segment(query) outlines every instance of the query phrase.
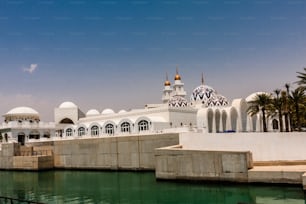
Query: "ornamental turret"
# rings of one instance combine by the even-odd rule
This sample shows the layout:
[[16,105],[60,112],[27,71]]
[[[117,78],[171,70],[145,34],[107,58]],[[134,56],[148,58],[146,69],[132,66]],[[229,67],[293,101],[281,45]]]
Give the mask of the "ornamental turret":
[[178,72],[178,66],[176,69],[176,74],[174,80],[175,80],[174,82],[172,96],[180,96],[184,98],[185,98],[186,94],[185,90],[184,89],[184,83],[181,82],[181,77]]
[[166,81],[164,83],[164,88],[163,92],[162,101],[164,103],[168,103],[169,99],[170,101],[172,91],[171,84],[169,80],[168,79],[168,75],[166,72]]

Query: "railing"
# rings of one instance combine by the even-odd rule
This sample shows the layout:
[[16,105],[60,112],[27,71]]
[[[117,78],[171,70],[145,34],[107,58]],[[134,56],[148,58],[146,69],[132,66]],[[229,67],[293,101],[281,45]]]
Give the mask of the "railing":
[[0,197],[0,203],[3,204],[15,204],[13,203],[20,204],[43,204],[45,203],[40,202],[32,201],[17,199],[9,197],[1,196]]

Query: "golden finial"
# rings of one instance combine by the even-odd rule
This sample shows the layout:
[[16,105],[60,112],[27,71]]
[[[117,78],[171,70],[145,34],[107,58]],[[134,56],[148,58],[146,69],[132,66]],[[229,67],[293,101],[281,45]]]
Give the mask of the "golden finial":
[[178,72],[178,66],[176,66],[176,71],[175,80],[181,80],[181,78]]
[[171,84],[169,80],[168,79],[168,73],[166,71],[166,80],[164,84],[166,86],[170,86]]

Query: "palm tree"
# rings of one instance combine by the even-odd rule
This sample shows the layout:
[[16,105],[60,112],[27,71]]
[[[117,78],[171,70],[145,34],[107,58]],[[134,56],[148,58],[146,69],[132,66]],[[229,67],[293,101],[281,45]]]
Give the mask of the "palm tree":
[[304,69],[304,73],[300,72],[296,72],[300,75],[296,76],[299,78],[299,81],[297,81],[298,85],[302,86],[305,90],[306,86],[306,66]]
[[253,101],[250,101],[250,105],[248,109],[248,114],[250,114],[252,116],[260,112],[262,113],[263,131],[266,132],[267,132],[266,114],[267,109],[268,110],[271,103],[271,95],[266,93],[261,93],[263,94],[257,94]]
[[303,88],[299,87],[293,91],[291,92],[291,96],[289,96],[290,101],[293,105],[295,110],[296,124],[297,129],[298,127],[298,131],[301,131],[301,122],[300,118],[301,118],[300,106],[303,105],[304,105],[305,97],[304,91]]
[[277,90],[274,90],[275,95],[276,93],[276,98],[273,98],[272,103],[273,108],[277,110],[278,114],[278,115],[279,120],[280,132],[283,132],[283,125],[282,114],[283,102],[281,98],[280,97],[281,90],[279,89],[275,89]]

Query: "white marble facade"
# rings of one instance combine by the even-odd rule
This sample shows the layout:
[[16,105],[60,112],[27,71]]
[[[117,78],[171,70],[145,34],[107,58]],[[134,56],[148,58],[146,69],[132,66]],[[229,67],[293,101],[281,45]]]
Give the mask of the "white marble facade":
[[[190,131],[207,133],[230,132],[262,132],[262,122],[260,113],[252,117],[247,114],[248,102],[255,98],[256,92],[244,99],[235,99],[231,102],[224,96],[220,94],[213,88],[205,84],[203,75],[201,84],[192,91],[188,100],[186,97],[187,93],[184,89],[184,84],[177,70],[172,87],[167,75],[162,94],[162,104],[148,104],[142,109],[132,109],[129,111],[121,110],[116,112],[109,108],[99,111],[95,109],[88,110],[85,114],[77,105],[72,102],[64,102],[54,109],[54,123],[44,123],[40,121],[39,113],[33,109],[28,107],[18,107],[10,111],[4,115],[5,120],[0,129],[3,140],[9,139],[24,143],[33,139],[40,140],[54,137],[58,138],[83,137],[122,135],[170,132],[186,132]],[[277,131],[274,124],[278,122],[276,117],[267,119],[268,131]]]

